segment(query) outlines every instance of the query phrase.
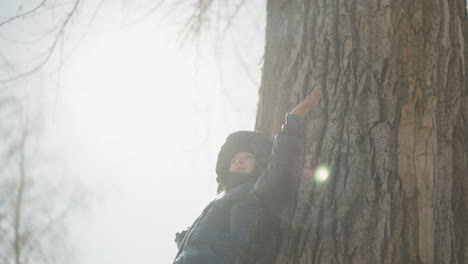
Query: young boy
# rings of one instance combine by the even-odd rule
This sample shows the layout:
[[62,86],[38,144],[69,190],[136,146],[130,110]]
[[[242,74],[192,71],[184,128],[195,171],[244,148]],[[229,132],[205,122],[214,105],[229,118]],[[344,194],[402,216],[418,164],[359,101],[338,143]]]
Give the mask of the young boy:
[[313,91],[303,102],[299,104],[286,115],[286,121],[279,134],[275,135],[272,147],[270,140],[264,135],[256,132],[240,131],[230,134],[221,149],[218,158],[216,169],[218,184],[218,197],[208,205],[186,233],[179,246],[179,251],[173,263],[178,264],[200,264],[239,263],[241,245],[247,239],[249,228],[256,220],[258,210],[263,207],[273,211],[278,211],[282,209],[286,197],[291,193],[293,186],[292,176],[297,170],[293,165],[301,156],[304,145],[304,121],[306,114],[318,104],[320,97],[317,91]]

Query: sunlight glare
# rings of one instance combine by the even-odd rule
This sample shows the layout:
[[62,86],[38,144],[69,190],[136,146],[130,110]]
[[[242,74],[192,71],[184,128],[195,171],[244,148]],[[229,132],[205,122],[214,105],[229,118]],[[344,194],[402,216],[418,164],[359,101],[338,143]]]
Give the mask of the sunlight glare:
[[322,165],[318,167],[315,173],[316,176],[315,177],[316,181],[320,183],[324,182],[328,179],[329,175],[329,170],[326,166]]

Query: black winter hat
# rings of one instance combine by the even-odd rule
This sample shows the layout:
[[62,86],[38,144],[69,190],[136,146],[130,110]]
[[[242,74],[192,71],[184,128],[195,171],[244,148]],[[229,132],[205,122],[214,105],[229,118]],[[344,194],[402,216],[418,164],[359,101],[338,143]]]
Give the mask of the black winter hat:
[[216,179],[220,186],[218,189],[225,187],[227,183],[231,159],[239,152],[248,152],[256,155],[256,161],[253,174],[254,178],[260,176],[266,169],[271,151],[271,142],[266,135],[258,132],[248,131],[239,131],[233,133],[228,136],[218,155],[218,158],[216,167],[217,179]]

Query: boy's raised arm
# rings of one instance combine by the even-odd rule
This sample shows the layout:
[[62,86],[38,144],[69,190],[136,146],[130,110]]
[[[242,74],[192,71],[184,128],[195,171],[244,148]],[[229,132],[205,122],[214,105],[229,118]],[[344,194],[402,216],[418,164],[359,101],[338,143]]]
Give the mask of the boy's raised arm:
[[305,142],[305,116],[318,104],[320,97],[317,91],[313,91],[306,99],[291,110],[286,116],[286,121],[281,130],[274,138],[272,152],[269,161],[267,172],[258,179],[254,188],[254,193],[257,198],[269,207],[274,210],[280,209],[291,192],[293,187],[294,178],[299,171],[298,164],[302,159]]

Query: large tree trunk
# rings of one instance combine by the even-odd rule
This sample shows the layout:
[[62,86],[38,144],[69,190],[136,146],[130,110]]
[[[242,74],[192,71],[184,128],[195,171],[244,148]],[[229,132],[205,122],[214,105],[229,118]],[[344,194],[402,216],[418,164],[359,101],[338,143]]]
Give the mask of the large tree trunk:
[[468,264],[468,45],[468,25],[464,0],[335,0],[331,1],[297,0],[269,0],[267,6],[267,30],[263,77],[257,119],[256,129],[271,134],[277,132],[286,112],[312,90],[320,90],[322,95],[320,109],[308,116],[306,133],[307,137],[305,168],[315,168],[320,164],[326,164],[331,170],[331,177],[325,183],[317,183],[311,180],[307,169],[303,175],[293,212],[283,220],[277,246],[266,253],[274,257],[277,263],[457,263]]

